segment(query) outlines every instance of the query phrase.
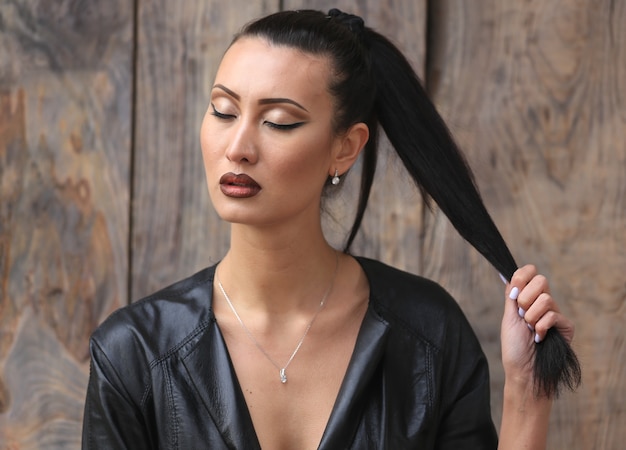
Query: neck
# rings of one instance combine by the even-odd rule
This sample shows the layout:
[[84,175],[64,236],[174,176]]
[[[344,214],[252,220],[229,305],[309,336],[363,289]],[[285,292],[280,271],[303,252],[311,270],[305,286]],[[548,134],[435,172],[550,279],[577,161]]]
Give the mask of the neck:
[[220,280],[236,304],[246,308],[262,310],[276,314],[283,314],[301,310],[309,311],[318,306],[322,296],[331,283],[335,270],[337,258],[336,252],[325,240],[321,231],[313,232],[278,233],[275,228],[266,230],[234,224],[231,230],[231,248],[219,266],[218,273]]

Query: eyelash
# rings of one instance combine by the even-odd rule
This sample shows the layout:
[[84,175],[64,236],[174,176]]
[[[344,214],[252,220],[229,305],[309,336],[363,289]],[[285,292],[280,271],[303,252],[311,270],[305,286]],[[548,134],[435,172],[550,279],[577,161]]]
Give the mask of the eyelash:
[[235,116],[234,115],[224,114],[218,111],[212,103],[211,106],[213,110],[211,114],[219,119],[221,119],[226,120],[235,118]]
[[[287,131],[295,129],[303,125],[305,122],[298,122],[290,124],[278,124],[268,121],[262,122],[269,127],[276,130]],[[210,104],[213,110],[211,114],[217,118],[223,120],[229,120],[235,118],[235,115],[226,114],[222,113],[217,110],[213,104]]]
[[298,122],[290,124],[277,124],[272,122],[266,121],[263,123],[265,124],[271,128],[284,131],[292,130],[297,128],[303,125],[305,123],[303,122]]

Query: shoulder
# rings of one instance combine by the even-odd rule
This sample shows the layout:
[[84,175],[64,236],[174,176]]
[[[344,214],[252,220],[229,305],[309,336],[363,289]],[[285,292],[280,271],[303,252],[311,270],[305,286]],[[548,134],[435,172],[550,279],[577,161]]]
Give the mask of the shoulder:
[[92,356],[95,347],[100,353],[104,353],[113,366],[118,366],[114,360],[123,365],[125,360],[149,365],[157,360],[173,353],[196,335],[204,330],[213,318],[211,310],[212,292],[212,284],[215,271],[215,265],[173,284],[143,299],[121,308],[110,315],[93,333],[91,338]]
[[372,306],[382,318],[394,325],[404,328],[406,332],[414,334],[418,338],[426,341],[437,348],[441,348],[450,338],[459,333],[468,334],[474,337],[473,332],[456,300],[439,284],[431,280],[387,265],[378,261],[366,258],[357,258],[367,276],[370,286],[370,299]]

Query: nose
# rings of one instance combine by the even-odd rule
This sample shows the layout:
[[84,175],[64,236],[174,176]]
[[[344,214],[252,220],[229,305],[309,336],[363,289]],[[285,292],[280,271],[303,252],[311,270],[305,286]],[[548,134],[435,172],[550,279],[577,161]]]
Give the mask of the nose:
[[255,164],[258,159],[258,154],[255,136],[254,135],[254,127],[250,124],[244,121],[240,121],[237,125],[232,128],[234,132],[231,137],[226,153],[226,157],[229,161],[237,163],[244,163]]

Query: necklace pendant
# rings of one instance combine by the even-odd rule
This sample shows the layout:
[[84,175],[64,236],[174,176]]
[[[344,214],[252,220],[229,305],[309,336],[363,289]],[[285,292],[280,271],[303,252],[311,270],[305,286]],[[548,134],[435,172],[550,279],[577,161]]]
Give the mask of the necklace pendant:
[[287,381],[287,377],[285,373],[285,368],[281,368],[279,373],[280,375],[280,380],[284,385]]

